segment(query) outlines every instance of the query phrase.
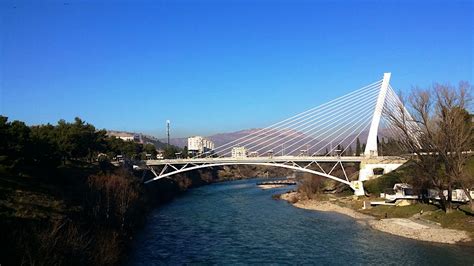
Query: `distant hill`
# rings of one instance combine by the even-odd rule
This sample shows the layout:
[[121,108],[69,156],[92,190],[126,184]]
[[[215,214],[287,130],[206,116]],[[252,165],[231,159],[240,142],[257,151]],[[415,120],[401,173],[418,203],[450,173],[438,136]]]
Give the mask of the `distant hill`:
[[[285,129],[286,130],[266,130],[258,133],[259,137],[264,138],[271,139],[275,140],[279,138],[283,138],[292,139],[291,141],[287,142],[284,146],[290,149],[295,149],[303,143],[310,141],[310,140],[315,143],[317,142],[314,138],[297,131]],[[220,133],[205,137],[209,139],[214,142],[216,147],[218,147],[230,142],[234,141],[249,135],[254,134],[262,130],[259,128],[252,129],[248,129],[234,132]],[[257,147],[256,149],[261,149],[260,153],[265,152],[272,150],[276,151],[281,150],[281,143],[271,144],[275,141],[270,140]],[[187,138],[174,138],[170,139],[170,143],[179,147],[183,147],[187,145]],[[246,143],[255,142],[251,144],[255,144],[257,138],[255,138]],[[323,141],[319,146],[323,146],[327,143]],[[162,142],[167,140],[161,139]],[[236,144],[239,142],[237,140]]]
[[[260,133],[259,137],[275,138],[257,148],[262,148],[262,153],[272,149],[275,152],[281,151],[282,147],[281,143],[277,143],[273,145],[267,145],[274,142],[277,138],[284,138],[290,139],[292,140],[284,144],[285,153],[297,148],[305,143],[310,142],[312,146],[313,144],[320,143],[316,145],[309,151],[312,152],[322,148],[321,152],[324,152],[325,148],[331,146],[330,138],[317,140],[310,136],[298,131],[290,130],[286,130],[278,131],[273,130],[269,131],[265,131],[265,134]],[[255,128],[253,129],[249,129],[232,132],[214,134],[206,137],[215,143],[215,146],[218,147],[235,140],[257,132],[261,130],[260,128]],[[181,148],[187,145],[187,138],[171,138],[170,143]],[[368,130],[363,132],[358,136],[362,144],[365,143],[368,135]],[[342,144],[346,148],[349,144],[349,142],[356,138],[356,134],[348,137]],[[380,138],[388,135],[388,131],[384,129],[379,129],[379,136]],[[354,151],[355,149],[355,140],[351,145]],[[167,139],[160,139],[161,142],[166,143]]]

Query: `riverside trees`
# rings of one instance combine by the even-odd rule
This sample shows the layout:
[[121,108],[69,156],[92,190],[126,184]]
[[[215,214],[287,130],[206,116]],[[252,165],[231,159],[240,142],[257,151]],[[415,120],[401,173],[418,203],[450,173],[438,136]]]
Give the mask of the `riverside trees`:
[[44,169],[49,170],[66,163],[70,161],[81,161],[89,163],[95,161],[100,153],[106,153],[110,158],[120,154],[132,159],[140,159],[142,153],[150,153],[156,156],[156,150],[152,144],[144,145],[130,141],[125,141],[121,139],[107,136],[105,130],[98,130],[92,125],[78,118],[71,122],[60,120],[57,125],[48,124],[44,125],[28,126],[24,123],[20,121],[14,121],[10,122],[7,117],[0,116],[0,168],[4,170],[11,170],[16,173],[22,173]]
[[[452,190],[457,187],[463,187],[468,197],[467,188],[471,189],[473,176],[465,176],[465,166],[469,156],[467,152],[470,148],[473,136],[472,131],[472,119],[467,110],[471,102],[470,92],[473,88],[467,83],[461,82],[458,87],[448,85],[436,84],[426,89],[415,88],[407,99],[402,97],[400,102],[396,108],[398,112],[385,112],[388,118],[400,132],[402,145],[415,155],[415,162],[419,171],[417,177],[425,180],[427,184],[439,190],[442,208],[447,212],[452,212]],[[448,191],[447,198],[443,193],[443,189]],[[474,204],[471,198],[471,209],[474,210]],[[408,115],[406,108],[412,116]]]
[[[108,164],[104,167],[97,167],[96,159],[100,153],[119,154],[136,156],[144,150],[141,144],[107,136],[105,130],[100,130],[78,118],[71,122],[60,120],[57,125],[46,125],[28,126],[20,121],[8,121],[7,117],[0,116],[0,210],[2,210],[0,221],[0,234],[5,241],[0,242],[0,256],[7,264],[62,265],[118,265],[124,246],[134,229],[142,220],[146,212],[145,207],[147,203],[141,179],[123,168],[114,168]],[[152,153],[152,147],[146,145],[145,150]]]

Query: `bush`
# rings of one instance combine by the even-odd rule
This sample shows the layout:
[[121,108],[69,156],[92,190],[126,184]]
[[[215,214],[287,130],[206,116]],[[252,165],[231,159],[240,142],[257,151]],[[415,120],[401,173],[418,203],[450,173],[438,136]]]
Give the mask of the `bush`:
[[310,199],[319,194],[320,194],[324,186],[324,181],[323,177],[319,176],[315,176],[310,174],[304,174],[300,181],[297,189],[299,194],[304,198],[306,198]]
[[364,182],[364,187],[367,192],[373,194],[377,194],[382,192],[386,189],[388,189],[393,188],[394,184],[402,182],[398,174],[395,174],[389,173],[378,178],[370,180]]
[[122,230],[126,227],[129,228],[133,227],[134,218],[133,217],[142,206],[143,208],[142,195],[142,189],[140,184],[136,178],[124,170],[120,170],[110,174],[100,174],[90,176],[88,181],[90,189],[89,202],[92,205],[90,209],[93,210],[93,217],[107,226],[111,226]]

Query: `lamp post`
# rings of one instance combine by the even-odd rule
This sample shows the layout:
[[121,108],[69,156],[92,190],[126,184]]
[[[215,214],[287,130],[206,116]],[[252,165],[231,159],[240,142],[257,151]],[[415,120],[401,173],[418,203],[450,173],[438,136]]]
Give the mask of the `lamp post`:
[[169,148],[170,142],[170,120],[168,120],[166,121],[167,125],[167,148]]

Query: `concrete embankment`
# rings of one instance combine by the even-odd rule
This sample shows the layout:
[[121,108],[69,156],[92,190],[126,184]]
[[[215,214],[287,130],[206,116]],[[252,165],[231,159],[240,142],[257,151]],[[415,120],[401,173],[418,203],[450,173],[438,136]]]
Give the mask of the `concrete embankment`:
[[355,219],[359,222],[367,225],[374,229],[391,234],[407,238],[424,241],[448,244],[453,244],[472,241],[468,233],[464,231],[444,228],[434,223],[429,223],[413,217],[411,218],[401,218],[379,219],[369,215],[363,214],[357,211],[347,207],[340,206],[329,201],[322,201],[309,199],[303,200],[298,199],[299,195],[295,192],[290,192],[281,195],[280,198],[291,203],[296,207],[310,210],[340,213],[351,217]]

